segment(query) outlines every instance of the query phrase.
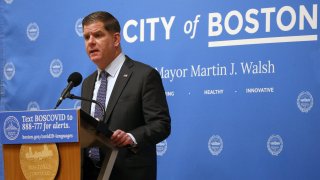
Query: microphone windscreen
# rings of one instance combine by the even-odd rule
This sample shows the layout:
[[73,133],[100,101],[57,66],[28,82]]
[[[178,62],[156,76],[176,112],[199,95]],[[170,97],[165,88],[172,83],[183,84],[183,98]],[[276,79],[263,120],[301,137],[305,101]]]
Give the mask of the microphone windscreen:
[[73,82],[74,86],[75,87],[79,85],[80,83],[81,85],[82,80],[82,76],[81,74],[77,72],[73,72],[73,73],[69,75],[71,76],[69,76],[67,81],[69,82],[67,83],[72,82]]

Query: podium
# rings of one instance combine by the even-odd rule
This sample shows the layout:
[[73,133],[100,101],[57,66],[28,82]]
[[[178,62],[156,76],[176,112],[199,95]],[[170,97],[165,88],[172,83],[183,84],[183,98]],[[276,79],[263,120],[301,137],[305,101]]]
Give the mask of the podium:
[[[83,157],[82,148],[98,146],[104,149],[106,154],[98,179],[108,179],[118,152],[117,148],[112,145],[109,140],[112,132],[107,130],[103,134],[96,131],[98,124],[96,120],[86,113],[81,110],[70,109],[68,110],[55,110],[33,111],[0,112],[0,127],[3,131],[1,134],[1,142],[3,145],[4,174],[5,180],[18,179],[37,179],[39,176],[41,179],[74,180],[78,180],[82,179],[81,174],[82,155]],[[57,158],[55,158],[55,149],[57,149]],[[53,178],[51,171],[56,171]]]

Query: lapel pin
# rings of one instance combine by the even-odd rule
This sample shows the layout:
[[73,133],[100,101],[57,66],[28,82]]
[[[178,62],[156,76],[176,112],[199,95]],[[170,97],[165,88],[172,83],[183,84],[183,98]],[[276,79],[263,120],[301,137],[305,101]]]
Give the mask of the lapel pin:
[[124,78],[128,77],[128,74],[124,74],[123,77],[126,77]]

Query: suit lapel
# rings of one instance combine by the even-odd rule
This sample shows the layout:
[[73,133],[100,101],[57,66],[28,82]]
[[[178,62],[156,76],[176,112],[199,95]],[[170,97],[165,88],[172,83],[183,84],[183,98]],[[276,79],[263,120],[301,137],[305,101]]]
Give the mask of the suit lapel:
[[[109,100],[107,109],[106,110],[106,120],[108,121],[113,110],[126,85],[130,78],[132,74],[132,70],[133,62],[127,56],[126,59],[120,71],[115,84]],[[105,123],[109,123],[111,122],[107,122]]]

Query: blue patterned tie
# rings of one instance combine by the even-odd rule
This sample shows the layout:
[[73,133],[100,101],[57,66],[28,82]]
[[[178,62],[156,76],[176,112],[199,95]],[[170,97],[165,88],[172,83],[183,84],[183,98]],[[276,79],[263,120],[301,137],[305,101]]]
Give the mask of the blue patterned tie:
[[[103,70],[100,74],[100,78],[101,82],[98,92],[96,100],[105,108],[106,97],[107,85],[107,79],[108,73],[104,71]],[[98,162],[100,161],[100,157],[99,148],[97,147],[91,147],[89,150],[89,156],[90,158],[97,167]],[[103,110],[99,107],[101,106],[96,105],[95,108],[95,110],[94,117],[100,120],[101,121],[103,121],[103,115],[104,117]]]
[[[100,74],[101,82],[100,86],[98,90],[97,98],[96,100],[105,108],[106,97],[107,85],[107,79],[108,73],[104,71],[103,70]],[[94,117],[97,118],[102,121],[104,116],[103,111],[97,104],[95,107],[95,110]]]

